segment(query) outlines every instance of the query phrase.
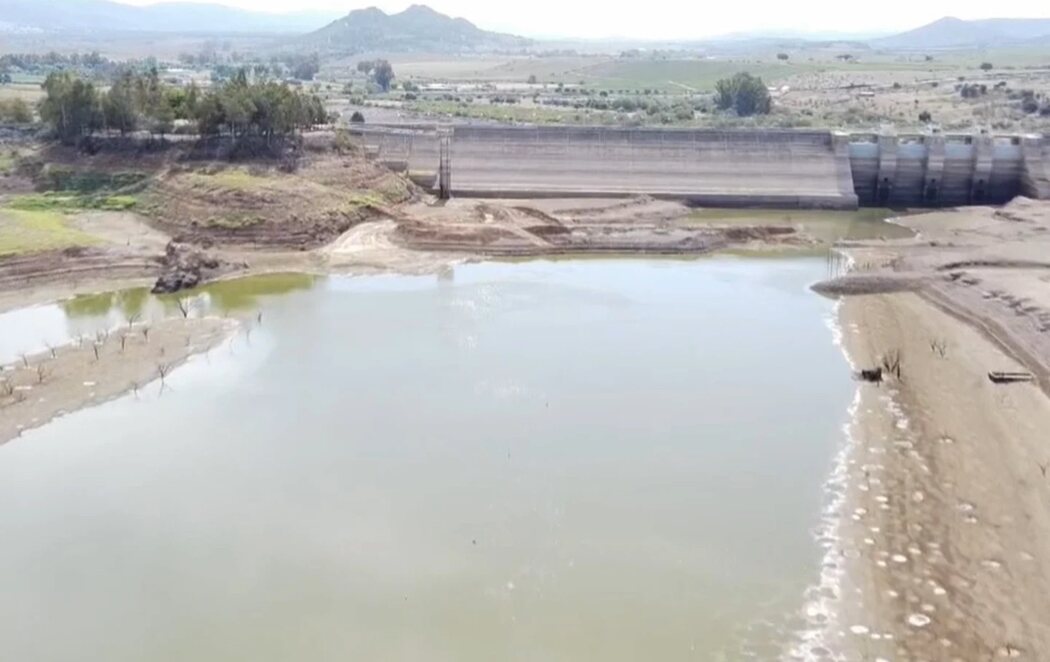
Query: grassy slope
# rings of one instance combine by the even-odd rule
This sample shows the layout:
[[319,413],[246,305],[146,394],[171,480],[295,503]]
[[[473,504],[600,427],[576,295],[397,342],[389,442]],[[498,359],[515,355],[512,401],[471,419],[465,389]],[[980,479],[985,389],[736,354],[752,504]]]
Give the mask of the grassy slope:
[[0,209],[0,256],[7,256],[98,244],[98,239],[71,226],[65,216],[54,211],[42,210]]

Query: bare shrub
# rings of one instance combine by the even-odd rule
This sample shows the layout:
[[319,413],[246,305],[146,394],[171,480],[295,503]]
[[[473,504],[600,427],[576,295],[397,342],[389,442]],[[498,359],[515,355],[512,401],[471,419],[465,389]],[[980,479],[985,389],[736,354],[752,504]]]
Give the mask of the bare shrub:
[[184,319],[188,318],[190,311],[192,308],[192,300],[185,298],[178,298],[176,301],[178,308]]
[[943,339],[932,339],[930,342],[931,351],[942,358],[946,358],[947,348],[947,341]]
[[898,380],[902,379],[901,368],[901,353],[899,349],[895,349],[887,352],[881,357],[881,366],[886,373],[894,375]]

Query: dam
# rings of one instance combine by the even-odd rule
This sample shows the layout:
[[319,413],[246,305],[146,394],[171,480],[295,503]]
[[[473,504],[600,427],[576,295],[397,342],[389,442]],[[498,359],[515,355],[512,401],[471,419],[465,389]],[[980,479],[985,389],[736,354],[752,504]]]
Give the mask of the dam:
[[1005,203],[1017,195],[1050,199],[1050,141],[1039,135],[935,134],[858,134],[812,130],[750,130],[470,125],[443,127],[432,125],[371,125],[352,128],[372,156],[436,192],[467,197],[596,197],[645,195],[674,199],[701,206],[852,209],[862,206],[950,206]]

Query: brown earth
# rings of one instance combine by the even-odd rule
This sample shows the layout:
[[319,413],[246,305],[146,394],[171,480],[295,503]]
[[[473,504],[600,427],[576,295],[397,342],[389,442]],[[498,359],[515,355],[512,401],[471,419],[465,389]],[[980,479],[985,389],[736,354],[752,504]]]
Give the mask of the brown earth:
[[806,238],[791,227],[739,224],[726,225],[694,223],[689,218],[691,209],[679,203],[639,197],[629,199],[484,200],[458,199],[439,204],[423,202],[403,207],[394,239],[406,247],[420,250],[461,252],[486,255],[519,256],[583,253],[698,254],[757,242],[767,246],[807,244]]

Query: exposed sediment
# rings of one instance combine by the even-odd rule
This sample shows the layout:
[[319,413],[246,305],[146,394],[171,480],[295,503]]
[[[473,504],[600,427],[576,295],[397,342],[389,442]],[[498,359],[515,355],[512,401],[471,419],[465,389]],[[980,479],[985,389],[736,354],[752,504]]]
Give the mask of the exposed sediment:
[[170,318],[151,323],[128,325],[94,336],[81,338],[69,344],[23,358],[0,368],[0,444],[21,435],[23,431],[43,425],[54,418],[144,388],[152,382],[162,382],[173,370],[196,354],[207,351],[232,334],[239,324],[234,319],[206,318]]
[[[835,584],[823,589],[834,610],[817,643],[808,642],[808,659],[835,659],[833,653],[873,659],[971,660],[976,659],[1039,659],[1050,646],[1050,455],[1044,432],[1050,428],[1050,397],[1046,394],[1050,347],[1050,298],[1045,291],[1046,271],[1036,257],[1049,247],[1044,234],[1050,226],[1050,204],[1019,200],[1002,210],[975,208],[910,217],[900,220],[920,233],[916,240],[855,245],[849,249],[859,275],[838,280],[877,283],[900,274],[922,274],[906,292],[859,293],[843,299],[839,313],[845,351],[858,368],[877,366],[889,355],[900,359],[901,375],[879,384],[860,383],[833,516],[835,536],[824,539]],[[997,385],[988,378],[992,371],[1029,371],[1038,378],[1032,383]]]

